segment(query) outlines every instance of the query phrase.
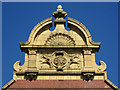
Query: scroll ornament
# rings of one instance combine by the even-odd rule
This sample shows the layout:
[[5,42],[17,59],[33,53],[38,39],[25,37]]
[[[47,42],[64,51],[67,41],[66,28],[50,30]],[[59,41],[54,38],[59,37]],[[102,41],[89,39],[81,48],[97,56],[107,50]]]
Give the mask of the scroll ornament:
[[13,68],[14,66],[14,71],[21,72],[19,71],[24,71],[26,68],[26,63],[24,63],[21,67],[20,65],[20,61],[18,61],[14,64]]
[[99,65],[97,71],[100,72],[105,71],[107,67],[105,63],[106,62],[101,61],[99,62],[100,66]]

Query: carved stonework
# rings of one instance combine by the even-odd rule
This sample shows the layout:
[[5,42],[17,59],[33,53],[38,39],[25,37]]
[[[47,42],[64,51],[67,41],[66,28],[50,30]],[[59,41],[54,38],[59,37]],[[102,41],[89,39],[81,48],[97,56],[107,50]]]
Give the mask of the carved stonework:
[[92,50],[90,49],[83,49],[84,53],[84,54],[89,55],[90,55]]
[[31,54],[36,54],[37,49],[28,49],[30,55]]
[[100,64],[99,62],[100,66],[98,66],[98,67],[97,71],[100,72],[106,71],[107,66],[106,65],[103,61],[100,61]]
[[55,58],[53,62],[55,66],[56,65],[57,67],[64,66],[67,62],[67,61],[64,57],[60,56],[59,56]]
[[[108,85],[111,87],[115,87],[115,89],[113,90],[117,90],[115,86],[109,81],[107,79],[106,66],[105,62],[101,61],[100,60],[100,65],[97,65],[95,61],[95,53],[99,51],[100,47],[100,43],[93,42],[90,33],[86,27],[81,23],[71,18],[67,17],[67,13],[63,11],[62,7],[60,4],[57,9],[58,10],[53,13],[54,18],[52,17],[45,20],[44,20],[35,26],[32,31],[27,42],[21,42],[20,44],[20,48],[22,52],[25,52],[25,61],[23,65],[21,67],[20,62],[21,61],[17,61],[14,65],[13,81],[18,84],[8,83],[6,88],[4,89],[12,90],[13,87],[15,90],[19,89],[19,83],[20,85],[20,89],[22,90],[22,86],[24,86],[26,90],[32,88],[30,87],[35,87],[30,90],[35,89],[40,89],[42,90],[44,86],[46,89],[46,85],[51,88],[55,88],[60,86],[58,84],[60,84],[61,89],[66,87],[67,86],[71,88],[72,82],[75,87],[74,89],[77,88],[81,90],[84,88],[87,90],[89,87],[95,89],[94,86],[102,89],[106,88],[110,89],[110,88],[106,86]],[[51,26],[55,25],[55,29],[51,31]],[[66,83],[66,85],[61,86],[63,83],[64,85],[66,81],[69,82],[70,80],[70,83]],[[27,83],[32,86],[28,87],[27,88]],[[66,30],[66,26],[71,30]],[[59,80],[65,81],[63,82],[59,82]],[[25,81],[25,80],[30,80],[26,82]],[[57,85],[54,81],[58,83]],[[51,84],[50,86],[47,84]],[[55,84],[55,86],[52,85]],[[31,80],[36,80],[34,81]],[[85,81],[90,81],[88,82]],[[102,81],[103,83],[100,82]],[[106,84],[104,83],[107,82]],[[96,84],[101,84],[99,85]]]
[[25,73],[25,78],[24,76],[25,79],[30,81],[35,80],[37,79],[37,75],[39,74],[35,73],[31,73],[33,72],[29,73]]
[[94,73],[90,72],[83,72],[82,75],[82,79],[87,81],[95,79],[94,78]]
[[62,7],[63,6],[59,5],[57,11],[53,13],[53,16],[57,19],[54,21],[59,23],[60,22],[65,22],[65,19],[64,19],[67,15],[67,13],[63,11]]
[[42,69],[46,69],[44,68],[48,69],[46,68],[51,69],[49,68],[54,69],[56,68],[56,70],[61,69],[61,70],[70,69],[81,69],[81,65],[82,63],[80,59],[79,60],[78,56],[74,55],[70,55],[63,51],[57,51],[53,52],[53,53],[49,55],[45,55],[41,56],[40,61],[40,68]]
[[45,68],[49,69],[50,67],[50,62],[48,61],[51,61],[47,58],[43,56],[40,56],[40,61],[39,59],[40,65],[40,69],[47,69]]
[[58,12],[54,12],[53,15],[55,18],[64,18],[68,15],[67,14],[65,11],[64,13],[61,5],[59,5],[57,11]]
[[14,65],[14,71],[21,71],[21,69],[22,69],[20,65],[20,61],[17,61]]
[[69,36],[61,33],[56,33],[58,34],[55,34],[49,37],[46,42],[45,45],[75,45],[75,41]]
[[71,61],[70,68],[75,69],[81,69],[82,67],[82,63],[79,57],[80,56],[75,56],[75,57],[71,59]]
[[[71,18],[67,18],[67,23],[65,18],[67,15],[67,13],[63,11],[62,7],[63,6],[59,5],[57,11],[53,13],[54,18],[55,16],[54,22],[52,18],[47,19],[41,22],[37,25],[35,27],[31,33],[29,38],[27,42],[23,43],[24,42],[20,43],[20,47],[23,52],[25,52],[25,62],[21,67],[20,65],[20,61],[17,61],[14,65],[14,79],[16,80],[21,79],[25,76],[24,80],[25,79],[30,80],[36,80],[34,79],[41,80],[54,80],[52,79],[58,80],[59,78],[63,78],[68,80],[70,79],[71,80],[75,79],[76,80],[80,79],[90,81],[88,80],[99,79],[103,79],[107,77],[105,76],[106,70],[106,64],[102,61],[100,61],[100,65],[97,65],[95,61],[95,53],[99,51],[100,45],[100,43],[93,42],[90,34],[87,28],[81,23]],[[55,28],[52,32],[50,29],[53,23],[54,23],[55,27]],[[69,29],[69,31],[65,29],[65,28],[66,23]],[[27,73],[27,70],[31,70],[32,72]],[[34,73],[34,70],[38,71],[38,73]],[[54,76],[51,75],[55,74],[54,75]]]

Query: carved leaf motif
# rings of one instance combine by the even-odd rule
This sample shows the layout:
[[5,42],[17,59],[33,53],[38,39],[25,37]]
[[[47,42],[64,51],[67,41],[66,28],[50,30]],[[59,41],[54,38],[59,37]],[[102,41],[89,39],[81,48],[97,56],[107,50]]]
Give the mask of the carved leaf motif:
[[42,56],[39,61],[40,61],[40,64],[41,68],[50,68],[51,65],[50,64],[49,59],[43,56]]

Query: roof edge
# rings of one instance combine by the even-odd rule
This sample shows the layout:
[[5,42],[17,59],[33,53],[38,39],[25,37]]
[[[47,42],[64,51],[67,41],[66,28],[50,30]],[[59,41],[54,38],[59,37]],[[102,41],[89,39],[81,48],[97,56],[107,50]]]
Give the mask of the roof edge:
[[1,90],[5,90],[7,88],[16,81],[14,80],[9,81],[6,85],[3,86]]
[[115,90],[119,90],[120,89],[109,80],[107,78],[105,81],[109,86]]

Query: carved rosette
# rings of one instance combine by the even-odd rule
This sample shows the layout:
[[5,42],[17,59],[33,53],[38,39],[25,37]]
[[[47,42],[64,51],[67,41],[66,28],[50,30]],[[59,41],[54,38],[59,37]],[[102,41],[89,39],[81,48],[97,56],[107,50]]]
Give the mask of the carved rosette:
[[55,67],[60,69],[66,65],[67,61],[63,56],[58,56],[53,60],[53,64]]

